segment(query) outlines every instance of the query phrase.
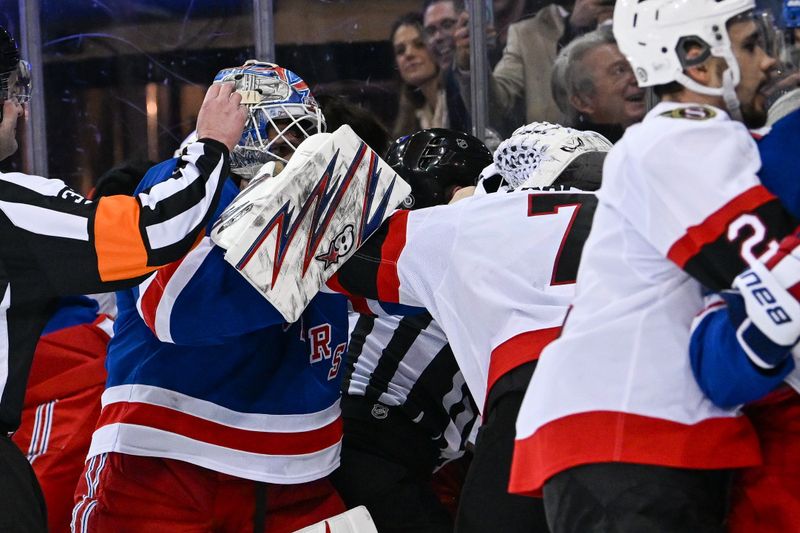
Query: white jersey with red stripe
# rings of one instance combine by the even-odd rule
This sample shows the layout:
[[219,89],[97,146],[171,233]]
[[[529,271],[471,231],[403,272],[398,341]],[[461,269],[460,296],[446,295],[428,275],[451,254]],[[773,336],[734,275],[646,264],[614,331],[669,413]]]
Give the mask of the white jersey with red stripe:
[[[519,365],[537,358],[541,349],[557,336],[573,295],[578,262],[597,202],[594,193],[571,190],[549,190],[523,189],[511,193],[475,196],[451,205],[395,213],[342,268],[328,284],[335,290],[372,299],[426,308],[446,334],[465,380],[477,404],[482,407],[490,386],[503,374]],[[354,297],[354,307],[359,310],[359,299]]]
[[630,128],[606,158],[600,201],[579,270],[576,298],[560,338],[544,350],[519,414],[511,490],[522,493],[536,492],[551,475],[582,463],[625,462],[689,468],[731,468],[752,464],[758,460],[758,444],[748,421],[735,409],[720,409],[704,396],[693,377],[688,353],[692,318],[703,308],[704,287],[713,290],[728,289],[736,274],[777,245],[775,239],[790,233],[796,224],[758,180],[759,153],[746,128],[719,109],[662,102],[640,124]]
[[[341,378],[339,371],[347,344],[347,300],[339,294],[317,294],[297,322],[286,324],[280,314],[223,258],[224,252],[206,236],[190,254],[147,279],[138,288],[117,292],[119,313],[107,355],[108,383],[102,398],[102,409],[92,441],[89,457],[108,452],[176,459],[241,478],[280,484],[304,483],[324,477],[338,466],[342,432],[339,403]],[[171,172],[171,161],[154,167],[144,178],[142,187],[158,182]],[[226,182],[217,214],[235,198],[239,190],[230,179]]]

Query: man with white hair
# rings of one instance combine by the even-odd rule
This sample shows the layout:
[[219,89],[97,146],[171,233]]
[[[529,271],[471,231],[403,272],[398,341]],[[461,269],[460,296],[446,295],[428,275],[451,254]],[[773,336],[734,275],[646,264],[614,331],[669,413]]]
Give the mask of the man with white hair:
[[[631,126],[607,157],[595,223],[583,254],[575,301],[560,338],[545,349],[520,411],[511,487],[517,493],[543,492],[548,521],[554,532],[612,531],[707,532],[723,530],[730,470],[760,462],[757,438],[748,420],[737,409],[715,406],[694,381],[688,356],[691,318],[703,308],[703,291],[740,287],[750,316],[745,338],[766,336],[778,344],[791,345],[800,334],[798,304],[789,292],[796,269],[784,262],[779,274],[762,265],[777,249],[777,240],[793,231],[797,223],[759,182],[760,157],[747,128],[761,127],[767,118],[762,91],[776,59],[767,54],[752,0],[618,0],[614,16],[614,32],[621,51],[628,57],[640,86],[653,88],[662,101],[637,125]],[[774,299],[775,306],[760,304],[762,298]]]
[[554,99],[565,117],[565,124],[580,129],[587,129],[601,133],[613,142],[618,141],[627,127],[642,120],[646,112],[645,91],[637,85],[635,76],[629,63],[619,50],[610,27],[604,26],[576,38],[560,51],[553,66],[551,87]]

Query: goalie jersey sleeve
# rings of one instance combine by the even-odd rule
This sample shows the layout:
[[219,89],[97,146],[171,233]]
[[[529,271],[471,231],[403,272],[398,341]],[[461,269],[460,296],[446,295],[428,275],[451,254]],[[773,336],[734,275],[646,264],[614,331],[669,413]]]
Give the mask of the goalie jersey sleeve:
[[[197,247],[184,257],[153,274],[134,290],[137,309],[143,320],[161,342],[189,345],[204,345],[219,344],[263,328],[284,322],[282,316],[230,265],[224,259],[224,250],[214,245],[208,235],[213,222],[239,192],[233,181],[227,179],[223,188],[220,206],[211,218],[204,236]],[[177,160],[168,160],[154,167],[146,174],[139,188],[143,190],[153,187],[169,178]]]
[[743,125],[729,119],[713,108],[660,104],[661,116],[635,128],[652,129],[660,123],[670,134],[630,135],[627,149],[610,152],[604,168],[604,174],[613,173],[620,178],[605,183],[599,194],[603,202],[615,209],[641,233],[644,239],[675,264],[711,290],[729,289],[733,278],[753,260],[777,245],[775,238],[785,236],[796,227],[796,221],[760,182],[757,175],[761,161],[756,145]]
[[26,267],[39,273],[57,294],[75,294],[106,291],[120,285],[113,283],[139,277],[179,258],[191,249],[218,203],[223,180],[228,170],[228,151],[220,142],[206,139],[188,146],[174,172],[162,183],[142,192],[135,197],[119,196],[104,197],[97,202],[88,201],[65,185],[62,181],[16,173],[0,174],[0,219],[4,233],[4,263],[13,279],[18,261],[32,261]]

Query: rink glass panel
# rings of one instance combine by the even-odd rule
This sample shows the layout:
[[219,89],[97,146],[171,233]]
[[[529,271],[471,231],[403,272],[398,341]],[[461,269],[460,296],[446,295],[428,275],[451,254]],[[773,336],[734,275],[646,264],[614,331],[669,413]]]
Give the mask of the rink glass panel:
[[205,88],[221,65],[239,64],[253,55],[252,0],[40,0],[49,175],[63,179],[79,190],[86,192],[98,176],[115,165],[131,159],[158,161],[168,158],[192,130]]
[[[61,178],[79,190],[88,191],[101,173],[126,160],[143,159],[158,161],[169,158],[192,128],[207,84],[219,68],[240,64],[254,55],[256,35],[253,0],[19,0],[15,2],[0,0],[4,21],[18,39],[19,5],[32,1],[39,1],[43,74],[44,100],[47,146],[37,146],[36,151],[45,150],[50,176]],[[345,96],[371,110],[390,128],[396,112],[398,82],[389,36],[392,22],[403,13],[420,9],[423,0],[273,0],[274,40],[277,62],[299,73],[316,92]]]

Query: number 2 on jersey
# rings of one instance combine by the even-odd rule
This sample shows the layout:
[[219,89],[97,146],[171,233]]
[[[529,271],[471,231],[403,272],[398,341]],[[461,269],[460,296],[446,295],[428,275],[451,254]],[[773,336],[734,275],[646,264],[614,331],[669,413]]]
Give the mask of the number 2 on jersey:
[[572,284],[576,282],[578,268],[584,245],[589,233],[593,217],[597,204],[597,197],[592,194],[560,193],[538,194],[534,193],[529,195],[528,210],[528,216],[565,216],[564,210],[571,209],[571,217],[567,225],[554,261],[553,271],[550,286]]

